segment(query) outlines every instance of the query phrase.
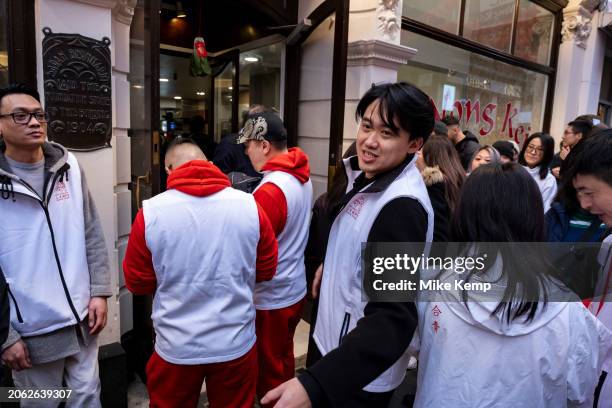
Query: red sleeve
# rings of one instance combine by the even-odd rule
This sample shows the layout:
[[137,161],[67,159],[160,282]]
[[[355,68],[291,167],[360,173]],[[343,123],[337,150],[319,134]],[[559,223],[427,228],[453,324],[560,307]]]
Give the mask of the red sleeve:
[[137,214],[132,227],[129,238],[123,266],[126,287],[133,293],[139,295],[154,294],[157,284],[156,277],[152,262],[152,255],[146,245],[145,234],[145,224],[142,208]]
[[256,269],[256,282],[270,280],[276,272],[277,266],[278,247],[274,232],[267,216],[261,205],[257,204],[260,228],[260,237],[257,248]]
[[287,219],[287,201],[281,189],[273,183],[264,183],[254,194],[254,197],[257,203],[261,205],[269,219],[275,234],[277,238],[283,230]]

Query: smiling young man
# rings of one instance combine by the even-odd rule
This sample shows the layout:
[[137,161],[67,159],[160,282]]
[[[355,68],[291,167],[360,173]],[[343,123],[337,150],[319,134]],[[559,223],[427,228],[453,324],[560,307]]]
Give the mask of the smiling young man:
[[[603,243],[598,260],[602,266],[602,273],[599,278],[595,297],[588,307],[591,312],[598,317],[601,322],[612,330],[612,234],[609,234],[612,230],[612,129],[607,129],[598,132],[581,142],[574,152],[568,172],[568,177],[576,191],[580,205],[583,209],[596,216],[608,227],[603,236]],[[602,376],[596,395],[599,402],[593,406],[597,407],[606,407],[608,402],[612,401],[612,380],[610,376],[612,371],[612,361],[604,370],[608,374]]]
[[344,161],[348,182],[348,191],[336,211],[336,216],[331,229],[323,269],[319,307],[314,335],[315,343],[323,357],[297,378],[283,384],[267,394],[263,402],[278,401],[276,407],[386,407],[394,390],[403,380],[408,363],[406,352],[417,324],[416,307],[412,302],[362,302],[362,282],[360,276],[362,242],[431,242],[433,235],[433,211],[426,187],[416,165],[416,153],[427,139],[434,126],[433,106],[429,97],[416,87],[406,83],[375,85],[363,96],[357,107],[356,115],[360,122],[357,138],[357,155]]
[[[11,325],[8,339],[2,346],[2,361],[12,369],[15,385],[20,388],[58,389],[64,384],[74,392],[67,406],[100,407],[97,334],[105,327],[107,316],[107,297],[112,296],[108,256],[101,224],[82,171],[75,157],[60,145],[46,141],[48,116],[41,106],[37,92],[22,85],[15,85],[0,89],[0,212],[2,219],[0,226],[0,266],[6,277],[11,301]],[[22,400],[21,406],[31,406],[37,402]]]

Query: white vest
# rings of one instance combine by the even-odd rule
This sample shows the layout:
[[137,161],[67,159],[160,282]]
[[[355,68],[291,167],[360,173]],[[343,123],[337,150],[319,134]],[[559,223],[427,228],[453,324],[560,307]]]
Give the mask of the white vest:
[[[416,158],[411,161],[397,178],[384,191],[377,193],[358,193],[351,199],[336,218],[331,229],[326,253],[314,339],[323,356],[338,347],[344,336],[356,327],[357,321],[364,317],[364,309],[367,303],[362,300],[361,258],[362,243],[367,242],[368,236],[375,220],[384,206],[395,198],[404,197],[416,199],[427,212],[427,226],[426,241],[431,242],[433,238],[433,226],[434,220],[433,211],[426,188],[421,175],[415,165]],[[369,392],[386,392],[394,389],[403,381],[410,357],[406,352],[401,358],[375,380],[363,389]],[[348,183],[349,189],[359,172],[348,173]],[[345,159],[345,168],[350,169],[349,159]],[[381,347],[384,347],[384,339],[381,339]]]
[[281,171],[272,171],[265,174],[261,182],[255,191],[266,183],[272,183],[281,189],[287,201],[287,219],[283,230],[277,238],[278,244],[278,265],[276,274],[271,281],[258,282],[255,288],[255,305],[258,310],[270,310],[279,309],[293,305],[306,296],[307,287],[305,273],[304,253],[307,242],[310,222],[312,198],[313,194],[311,180],[303,184],[291,174]]
[[153,302],[152,319],[157,336],[155,350],[166,361],[176,364],[192,365],[230,361],[241,357],[251,349],[255,342],[255,310],[252,299],[255,280],[257,247],[260,235],[259,215],[254,198],[250,195],[231,188],[204,197],[192,196],[176,190],[170,190],[143,202],[146,244],[151,252],[157,281],[157,287]]
[[48,205],[35,193],[18,180],[11,180],[16,198],[0,199],[0,266],[4,272],[11,292],[11,325],[24,337],[40,335],[76,324],[86,316],[90,295],[90,282],[86,251],[82,185],[80,168],[74,155],[68,153],[69,172],[59,182],[60,174],[54,174],[47,186]]

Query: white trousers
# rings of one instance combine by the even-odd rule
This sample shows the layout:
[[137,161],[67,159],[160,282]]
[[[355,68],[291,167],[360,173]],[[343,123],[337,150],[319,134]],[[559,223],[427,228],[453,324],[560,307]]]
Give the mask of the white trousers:
[[[86,347],[82,345],[79,353],[52,362],[35,365],[29,369],[12,372],[14,383],[17,388],[30,388],[51,390],[61,388],[64,380],[66,384],[66,388],[72,390],[70,398],[66,401],[66,407],[78,407],[97,408],[101,407],[100,398],[100,385],[98,363],[98,347],[96,338]],[[21,408],[40,407],[57,407],[58,402],[51,400],[20,400]]]

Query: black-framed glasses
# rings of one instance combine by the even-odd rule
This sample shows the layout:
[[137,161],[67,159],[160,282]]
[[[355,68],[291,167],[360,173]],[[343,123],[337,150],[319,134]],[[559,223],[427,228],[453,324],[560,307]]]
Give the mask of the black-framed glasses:
[[543,150],[541,147],[537,147],[532,145],[528,145],[526,149],[527,152],[530,152],[538,154],[543,152]]
[[8,114],[4,114],[0,115],[0,117],[6,117],[11,116],[15,124],[28,124],[31,120],[33,116],[37,121],[41,123],[45,123],[49,121],[49,114],[46,112],[42,112],[17,112]]

